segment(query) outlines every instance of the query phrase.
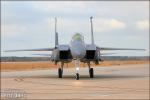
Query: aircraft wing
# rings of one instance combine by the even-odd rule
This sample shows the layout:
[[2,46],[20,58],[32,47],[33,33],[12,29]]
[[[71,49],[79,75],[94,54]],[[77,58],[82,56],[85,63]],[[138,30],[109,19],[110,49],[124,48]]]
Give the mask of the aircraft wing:
[[35,55],[44,56],[51,57],[51,55],[49,54],[33,54],[31,55]]
[[4,52],[12,52],[25,51],[53,51],[55,49],[53,48],[40,48],[36,49],[28,49],[16,50],[7,50]]
[[117,48],[105,47],[97,47],[98,50],[144,50],[146,49],[141,49],[129,48]]
[[100,55],[110,55],[115,54],[117,53],[100,53]]

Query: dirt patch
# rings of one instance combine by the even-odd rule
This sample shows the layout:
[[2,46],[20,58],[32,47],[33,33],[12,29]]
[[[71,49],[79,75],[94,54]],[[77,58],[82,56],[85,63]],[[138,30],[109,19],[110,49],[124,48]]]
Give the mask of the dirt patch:
[[[56,65],[54,63],[46,61],[44,63],[44,61],[42,62],[1,62],[1,71],[14,71],[18,70],[16,71],[23,70],[28,70],[43,69],[57,68],[61,65],[60,64]],[[148,59],[147,61],[145,60],[146,61],[141,60],[143,61],[138,61],[134,60],[136,61],[104,61],[97,65],[96,65],[93,63],[90,65],[95,66],[108,66],[121,65],[136,64],[142,64],[149,63]],[[65,64],[64,67],[66,68],[70,67],[74,67],[74,62],[70,62],[72,63]],[[81,63],[80,62],[81,67],[87,67],[87,64]]]

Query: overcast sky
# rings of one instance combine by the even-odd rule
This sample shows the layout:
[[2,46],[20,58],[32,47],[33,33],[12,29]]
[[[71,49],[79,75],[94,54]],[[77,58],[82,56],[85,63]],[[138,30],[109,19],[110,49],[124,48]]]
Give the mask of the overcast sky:
[[[58,26],[59,40],[60,44],[69,44],[70,41],[73,34],[77,32],[81,33],[84,37],[86,43],[91,43],[90,26],[90,22],[89,17],[93,15],[93,19],[94,33],[95,43],[99,46],[107,47],[138,48],[146,49],[146,51],[109,51],[112,53],[118,53],[114,55],[125,56],[149,56],[149,1],[105,1],[107,2],[101,1],[68,1],[9,1],[2,1],[1,4],[1,47],[2,51],[12,49],[24,49],[52,47],[54,46],[54,17],[58,17]],[[38,52],[19,52],[9,53],[1,52],[3,56],[33,56],[30,54],[36,53],[40,53]],[[48,52],[39,52],[41,53],[46,53]]]

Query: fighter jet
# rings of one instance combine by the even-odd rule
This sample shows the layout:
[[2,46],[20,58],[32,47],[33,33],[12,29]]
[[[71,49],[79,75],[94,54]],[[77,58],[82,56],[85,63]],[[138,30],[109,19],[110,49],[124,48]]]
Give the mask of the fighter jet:
[[[79,80],[79,74],[80,62],[87,63],[89,70],[89,74],[90,78],[93,78],[94,76],[94,70],[91,66],[91,62],[94,62],[96,64],[100,64],[98,63],[102,61],[101,59],[101,55],[105,55],[101,53],[101,51],[108,50],[145,50],[143,49],[124,48],[117,48],[105,47],[101,47],[97,46],[94,42],[93,27],[93,23],[92,18],[94,17],[90,17],[91,35],[91,44],[86,44],[84,41],[84,37],[79,33],[74,34],[69,44],[70,45],[60,45],[58,39],[57,24],[57,20],[55,17],[55,46],[51,48],[46,48],[32,49],[14,50],[7,50],[6,52],[24,51],[52,51],[52,54],[44,54],[42,55],[44,56],[50,56],[50,60],[56,64],[57,65],[60,61],[61,65],[58,69],[58,77],[61,78],[62,78],[63,72],[64,63],[68,63],[72,61],[75,61],[76,74],[75,75],[77,80]],[[41,55],[43,54],[38,54],[36,55]]]

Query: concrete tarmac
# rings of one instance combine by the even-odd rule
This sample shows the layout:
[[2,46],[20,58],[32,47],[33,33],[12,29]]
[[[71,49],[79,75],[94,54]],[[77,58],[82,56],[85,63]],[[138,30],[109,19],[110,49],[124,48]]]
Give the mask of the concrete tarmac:
[[[94,78],[89,78],[88,68],[80,68],[80,79],[78,80],[75,79],[75,72],[76,74],[75,68],[68,68],[64,69],[64,73],[63,78],[57,78],[57,69],[44,70],[22,71],[5,72],[1,72],[1,97],[10,99],[11,98],[17,98],[16,96],[11,96],[16,93],[23,93],[19,95],[16,94],[19,98],[28,99],[149,99],[149,65],[147,64],[140,64],[138,65],[123,65],[119,66],[101,67],[94,67],[94,74],[95,74]],[[7,94],[11,94],[12,92],[12,95],[5,95]],[[20,92],[15,92],[15,91],[19,91]]]

